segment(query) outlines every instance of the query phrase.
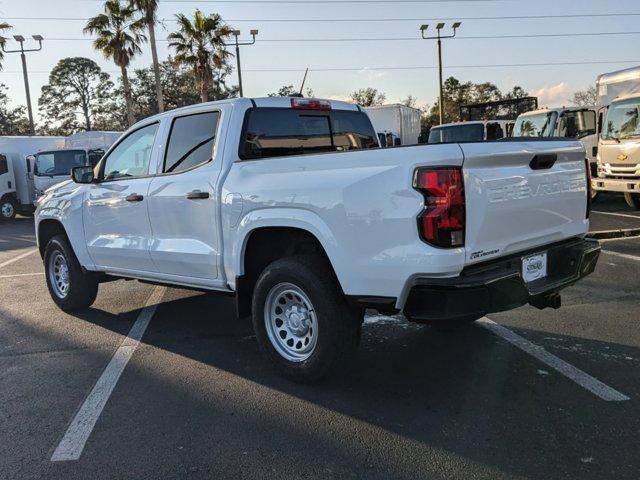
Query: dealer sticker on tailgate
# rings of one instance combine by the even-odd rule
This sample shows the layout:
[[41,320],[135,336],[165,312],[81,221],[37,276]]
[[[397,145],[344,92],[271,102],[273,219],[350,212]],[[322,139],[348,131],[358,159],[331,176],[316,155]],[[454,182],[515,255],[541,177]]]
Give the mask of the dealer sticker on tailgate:
[[528,283],[543,278],[547,276],[547,252],[522,258],[522,272],[524,281]]

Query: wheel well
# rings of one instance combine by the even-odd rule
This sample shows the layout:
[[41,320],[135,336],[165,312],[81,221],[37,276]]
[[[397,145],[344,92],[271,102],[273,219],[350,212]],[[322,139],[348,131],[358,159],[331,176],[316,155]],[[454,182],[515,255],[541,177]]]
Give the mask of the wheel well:
[[61,222],[52,219],[48,219],[40,222],[38,228],[38,242],[40,254],[43,259],[44,257],[44,252],[47,244],[52,237],[59,234],[62,234],[66,236],[66,232]]
[[260,275],[269,264],[279,259],[299,254],[315,253],[321,255],[331,268],[330,260],[318,239],[311,233],[303,229],[287,227],[263,227],[251,232],[245,247],[243,260],[244,274],[236,278],[236,296],[238,316],[243,317],[251,314],[251,305],[253,290]]

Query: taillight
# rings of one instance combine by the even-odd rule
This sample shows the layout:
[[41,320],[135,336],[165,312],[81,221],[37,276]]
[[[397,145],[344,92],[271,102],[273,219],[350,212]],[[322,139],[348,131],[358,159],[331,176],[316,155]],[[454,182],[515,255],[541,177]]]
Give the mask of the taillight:
[[302,98],[297,98],[295,97],[290,100],[292,108],[298,109],[313,110],[322,110],[327,111],[332,109],[330,101],[325,100]]
[[418,228],[422,239],[428,243],[438,247],[459,247],[464,245],[465,227],[465,201],[462,169],[458,168],[420,168],[415,171],[413,187],[422,193],[425,198],[425,207],[418,217]]
[[587,184],[587,199],[586,214],[585,218],[589,219],[591,206],[592,196],[591,173],[591,168],[589,160],[585,157],[585,165]]

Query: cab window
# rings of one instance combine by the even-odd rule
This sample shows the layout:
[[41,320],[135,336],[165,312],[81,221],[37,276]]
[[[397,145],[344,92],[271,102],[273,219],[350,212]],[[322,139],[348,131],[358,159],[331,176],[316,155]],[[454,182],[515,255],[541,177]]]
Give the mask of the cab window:
[[126,178],[137,177],[147,175],[155,136],[158,128],[158,122],[141,128],[131,133],[120,142],[110,153],[106,159],[104,165],[103,176],[104,180],[111,180],[121,178]]
[[164,173],[179,172],[187,170],[211,160],[219,116],[219,111],[201,113],[174,118],[170,132],[163,169]]

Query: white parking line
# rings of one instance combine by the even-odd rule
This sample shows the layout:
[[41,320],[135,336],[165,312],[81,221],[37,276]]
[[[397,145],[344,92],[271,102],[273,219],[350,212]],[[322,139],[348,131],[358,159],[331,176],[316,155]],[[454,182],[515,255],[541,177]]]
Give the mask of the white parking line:
[[137,347],[152,317],[166,290],[166,287],[156,287],[150,296],[124,341],[117,350],[101,376],[77,413],[51,457],[51,461],[63,461],[78,460],[91,433],[99,417],[127,364]]
[[640,261],[640,257],[628,254],[621,253],[613,251],[602,249],[601,252],[607,254],[631,260]]
[[18,274],[4,275],[0,275],[0,279],[5,278],[23,277],[26,276],[33,276],[44,275],[44,272],[39,272],[35,273],[26,273]]
[[629,397],[603,383],[581,370],[571,365],[563,360],[548,352],[542,347],[532,343],[504,326],[500,325],[486,317],[484,317],[477,321],[482,326],[539,360],[605,401],[622,401],[629,400]]
[[37,250],[38,249],[35,249],[28,251],[17,256],[0,264],[0,268],[4,267],[13,263],[36,252]]
[[633,215],[629,214],[617,213],[613,212],[609,212],[597,211],[591,210],[591,213],[606,215],[618,216],[622,217],[633,218],[640,221],[640,216]]

